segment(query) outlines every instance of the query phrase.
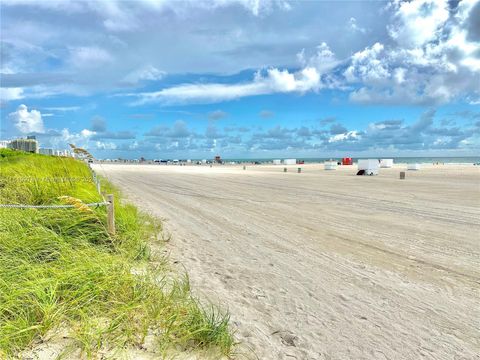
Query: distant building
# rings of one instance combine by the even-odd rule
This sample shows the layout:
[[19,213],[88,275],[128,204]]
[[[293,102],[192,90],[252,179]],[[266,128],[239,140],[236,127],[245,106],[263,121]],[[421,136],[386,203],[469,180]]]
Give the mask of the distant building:
[[40,148],[39,151],[40,154],[53,156],[72,157],[74,156],[72,152],[68,150],[57,150],[49,148]]
[[5,148],[9,148],[10,146],[10,140],[0,140],[0,149]]
[[50,148],[40,148],[39,151],[40,154],[47,155],[54,155],[54,150]]
[[37,140],[33,139],[16,139],[11,141],[10,140],[9,148],[16,150],[20,150],[22,151],[34,153],[38,153],[39,148]]
[[72,157],[74,156],[72,152],[68,150],[55,150],[54,153],[54,155],[59,156],[68,157]]
[[30,135],[26,137],[28,138],[26,139],[31,140],[36,140],[36,136],[34,135]]

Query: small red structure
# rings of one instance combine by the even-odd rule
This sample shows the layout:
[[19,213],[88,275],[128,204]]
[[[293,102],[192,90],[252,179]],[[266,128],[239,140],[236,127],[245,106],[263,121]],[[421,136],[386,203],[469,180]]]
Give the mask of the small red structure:
[[344,158],[342,160],[342,165],[353,165],[353,163],[352,158],[348,157]]

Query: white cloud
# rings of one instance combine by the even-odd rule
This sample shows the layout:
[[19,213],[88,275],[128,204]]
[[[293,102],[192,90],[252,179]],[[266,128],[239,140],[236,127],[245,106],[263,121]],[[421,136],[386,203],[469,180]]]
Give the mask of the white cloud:
[[159,70],[153,66],[149,65],[133,71],[128,74],[124,77],[124,82],[132,84],[137,84],[138,82],[146,80],[149,81],[159,80],[163,78],[166,74],[165,72]]
[[18,87],[12,88],[5,88],[1,87],[0,90],[0,103],[3,103],[14,100],[18,100],[24,98],[23,89]]
[[73,144],[77,146],[85,149],[89,148],[90,141],[92,136],[96,134],[96,132],[86,129],[84,129],[77,133],[72,133],[69,129],[65,128],[60,131],[58,136],[48,139],[53,147],[68,147],[68,144]]
[[86,129],[81,130],[79,133],[70,133],[70,132],[67,128],[63,128],[61,132],[61,139],[67,142],[84,141],[88,141],[90,137],[91,137],[96,134],[96,133],[97,132]]
[[215,111],[208,113],[208,119],[211,120],[219,120],[228,117],[229,114],[227,112],[220,110],[215,110]]
[[361,138],[357,131],[347,131],[349,132],[333,135],[335,136],[331,136],[328,140],[328,143],[332,143],[339,142],[347,140],[356,140]]
[[324,42],[316,47],[316,51],[313,55],[308,58],[305,57],[305,48],[299,53],[297,55],[297,59],[303,67],[312,67],[316,69],[320,74],[324,74],[329,72],[341,63],[335,56],[327,44]]
[[351,17],[349,21],[349,27],[352,32],[359,32],[364,34],[368,31],[366,29],[361,27],[357,25],[357,21],[355,17]]
[[[163,71],[197,79],[194,83],[174,84],[155,92],[148,92],[138,95],[138,102],[183,103],[199,103],[223,101],[264,94],[317,91],[327,87],[351,91],[350,100],[372,103],[425,104],[448,102],[457,99],[476,102],[480,97],[478,86],[480,79],[480,41],[478,37],[478,0],[449,1],[445,0],[394,0],[379,17],[379,3],[365,2],[359,8],[356,3],[342,3],[342,12],[333,14],[328,11],[328,4],[323,2],[307,3],[269,0],[159,1],[152,0],[124,1],[48,1],[8,0],[3,8],[2,45],[2,71],[18,76],[10,76],[11,88],[1,90],[1,101],[71,94],[79,96],[143,86],[142,81],[161,80]],[[228,84],[229,79],[207,82],[200,76],[231,75],[249,69],[267,69],[250,81]],[[38,11],[38,17],[23,21],[22,13]],[[63,76],[38,76],[46,70]],[[343,28],[346,34],[338,41],[338,28]],[[297,55],[300,71],[293,55],[303,48]],[[327,43],[335,45],[335,53],[328,47]],[[367,30],[372,36],[359,36]],[[284,14],[293,7],[292,14]],[[75,16],[58,16],[64,13]],[[325,42],[317,46],[319,39]]]
[[396,25],[390,27],[389,32],[393,39],[403,46],[408,47],[417,47],[422,46],[431,41],[437,39],[442,31],[443,26],[449,17],[448,4],[448,0],[418,0],[409,2],[397,2],[395,15]]
[[81,136],[85,138],[88,138],[96,134],[96,132],[88,129],[83,129],[80,133]]
[[10,120],[14,122],[15,127],[23,134],[26,134],[34,132],[39,133],[45,133],[44,125],[41,112],[37,110],[33,110],[29,111],[27,106],[22,104],[18,107],[16,111],[9,114]]
[[312,67],[306,67],[296,72],[292,73],[287,70],[280,70],[276,68],[267,69],[264,76],[260,71],[255,74],[253,81],[247,83],[233,84],[208,83],[206,84],[187,84],[176,86],[153,92],[148,92],[136,94],[129,94],[127,95],[140,98],[135,104],[142,104],[155,102],[166,103],[207,103],[232,100],[248,96],[261,95],[276,93],[304,92],[319,90],[322,86],[320,79],[320,75],[316,69]]
[[111,142],[106,142],[96,141],[95,144],[96,148],[100,150],[115,150],[117,149],[117,145],[115,143]]
[[451,15],[448,10],[448,4],[444,1],[417,0],[410,2],[394,2],[394,24],[389,28],[390,34],[397,44],[388,46],[378,43],[357,52],[351,57],[351,61],[344,73],[345,81],[361,85],[350,93],[350,99],[360,103],[433,104],[446,103],[462,96],[469,97],[479,93],[480,73],[480,43],[468,40],[466,21],[473,15],[471,1],[468,6],[461,3]]
[[79,106],[68,106],[64,107],[46,107],[45,109],[50,111],[67,112],[72,111],[76,111],[80,110],[81,107]]
[[377,42],[372,46],[356,53],[352,57],[350,66],[345,70],[344,75],[348,82],[355,82],[359,81],[364,82],[374,82],[389,77],[388,63],[385,60],[384,45]]
[[89,46],[83,46],[81,47],[74,47],[70,49],[70,63],[74,66],[80,68],[94,68],[105,64],[113,61],[113,58],[108,51],[99,47],[95,46],[87,47]]

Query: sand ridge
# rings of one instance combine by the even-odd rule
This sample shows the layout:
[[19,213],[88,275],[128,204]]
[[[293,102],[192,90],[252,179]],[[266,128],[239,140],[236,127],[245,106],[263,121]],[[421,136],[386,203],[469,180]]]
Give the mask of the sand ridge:
[[173,236],[168,245],[171,256],[187,269],[195,292],[229,309],[242,351],[252,356],[250,349],[261,359],[476,359],[479,352],[480,313],[478,301],[480,293],[480,167],[469,165],[424,166],[419,172],[408,171],[406,180],[398,180],[399,171],[407,167],[398,165],[391,169],[382,169],[379,176],[355,177],[356,167],[341,167],[335,171],[324,171],[321,164],[302,165],[302,174],[295,173],[298,166],[288,166],[288,172],[283,174],[283,166],[227,166],[98,165],[93,167],[121,187],[129,198],[142,208],[165,220],[166,228]]

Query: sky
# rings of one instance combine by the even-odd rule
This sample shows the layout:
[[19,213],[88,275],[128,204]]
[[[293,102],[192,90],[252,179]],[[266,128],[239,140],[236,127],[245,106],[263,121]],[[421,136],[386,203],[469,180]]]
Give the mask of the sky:
[[65,149],[69,143],[86,148],[97,158],[202,159],[220,155],[224,158],[238,158],[376,156],[474,156],[480,154],[480,0],[445,1],[441,0],[387,1],[190,0],[180,1],[56,1],[1,0],[0,139],[6,139],[35,135],[43,148]]

